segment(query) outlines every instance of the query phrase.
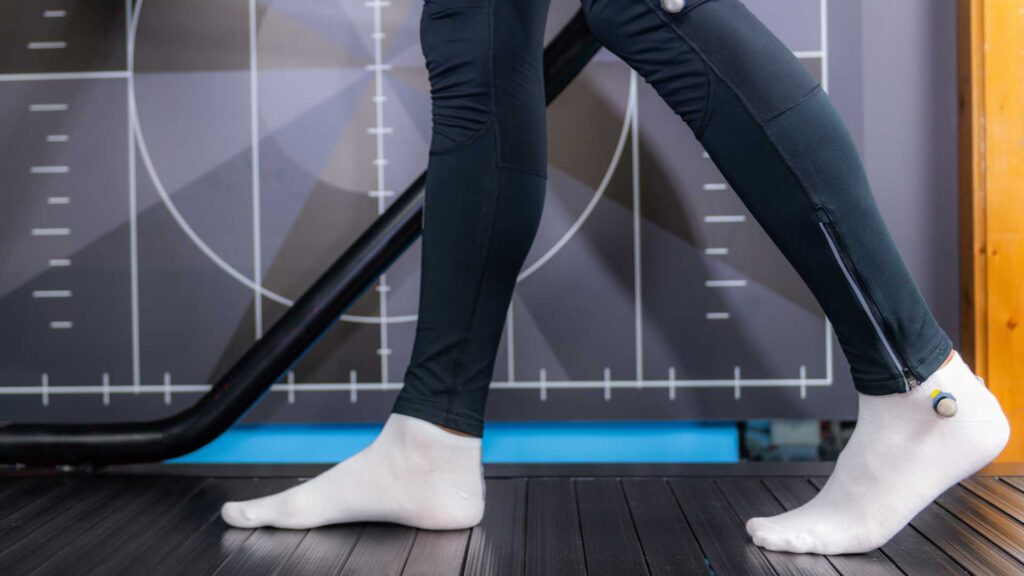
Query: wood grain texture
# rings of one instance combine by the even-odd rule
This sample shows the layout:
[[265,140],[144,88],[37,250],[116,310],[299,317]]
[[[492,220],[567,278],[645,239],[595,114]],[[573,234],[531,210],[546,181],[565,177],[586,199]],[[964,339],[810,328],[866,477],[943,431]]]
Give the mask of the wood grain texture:
[[682,574],[702,574],[708,570],[704,555],[665,479],[623,479],[622,483],[641,544],[652,576],[666,576]]
[[755,574],[762,575],[776,574],[760,548],[752,543],[743,526],[722,493],[711,479],[684,479],[669,479],[670,486],[700,545],[712,569],[718,576]]
[[527,486],[526,576],[545,576],[549,574],[557,574],[567,576],[581,576],[587,574],[575,490],[572,480],[562,478],[530,479]]
[[998,460],[1014,462],[1024,461],[1024,391],[1017,381],[1024,370],[1024,250],[1024,205],[1021,184],[1024,180],[1024,100],[1020,96],[1024,81],[1024,11],[1016,0],[959,0],[960,88],[960,149],[961,273],[964,290],[962,305],[964,354],[1000,400],[1011,421],[1012,438]]
[[465,576],[519,576],[523,571],[523,561],[525,549],[525,504],[527,484],[526,479],[507,479],[497,480],[487,479],[486,484],[486,509],[481,523],[472,529],[464,570]]
[[575,481],[580,524],[583,538],[588,576],[648,576],[648,572],[640,544],[620,482],[614,479],[579,479]]
[[356,544],[342,570],[341,576],[359,576],[363,575],[384,576],[400,576],[416,537],[416,529],[392,524],[371,523],[366,526],[361,537]]
[[470,529],[450,531],[418,531],[412,548],[402,574],[404,576],[451,576],[459,574],[466,554]]

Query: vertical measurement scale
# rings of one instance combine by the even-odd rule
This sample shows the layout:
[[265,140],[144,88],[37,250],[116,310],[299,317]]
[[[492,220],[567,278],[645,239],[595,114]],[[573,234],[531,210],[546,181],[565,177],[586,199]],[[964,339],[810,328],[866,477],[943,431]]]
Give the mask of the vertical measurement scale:
[[[805,366],[801,366],[798,378],[748,379],[738,378],[738,365],[730,378],[701,380],[678,380],[673,367],[665,380],[644,380],[642,363],[642,342],[638,331],[636,376],[634,380],[614,381],[609,374],[599,381],[548,381],[543,370],[538,380],[517,382],[514,375],[513,323],[509,319],[509,376],[506,382],[493,382],[495,389],[537,389],[546,400],[548,390],[567,389],[601,389],[610,400],[613,387],[640,386],[666,389],[673,399],[677,388],[732,388],[738,396],[741,386],[798,387],[803,397],[809,387],[830,385],[832,381],[832,361],[831,328],[826,320],[826,378],[807,378]],[[170,373],[165,374],[163,382],[145,385],[140,382],[138,354],[137,269],[134,157],[135,123],[129,110],[129,138],[130,226],[132,238],[132,259],[133,381],[130,386],[111,384],[108,371],[103,373],[101,386],[50,386],[50,372],[39,387],[13,389],[0,386],[0,394],[44,393],[48,401],[50,394],[101,394],[106,404],[111,395],[122,393],[152,393],[164,395],[169,401],[171,392],[206,392],[210,384],[170,384]],[[369,194],[378,201],[378,213],[384,212],[387,197],[394,193],[387,190],[384,136],[392,133],[392,128],[384,126],[384,102],[383,74],[390,68],[383,58],[383,9],[392,6],[388,0],[369,0],[364,5],[372,10],[374,59],[366,68],[374,74],[374,93],[375,123],[367,130],[375,139],[376,189]],[[382,277],[377,289],[380,293],[381,346],[377,353],[381,356],[381,378],[379,382],[357,382],[354,374],[350,374],[349,382],[294,383],[294,374],[271,390],[286,394],[292,402],[296,392],[304,390],[348,392],[354,401],[358,390],[377,391],[400,389],[401,384],[390,382],[388,356],[388,288],[386,277]],[[134,66],[132,48],[134,42],[130,0],[126,0],[128,52],[128,70],[0,75],[0,80],[93,79],[127,79],[131,98],[130,74]],[[250,55],[252,103],[254,218],[259,214],[257,68],[255,12],[250,10]],[[827,27],[827,0],[820,0],[821,50],[796,54],[805,58],[820,58],[822,65],[822,85],[828,88]],[[69,174],[74,167],[40,161],[29,171],[40,178]],[[69,111],[68,102],[41,101],[30,104],[30,112],[57,113]],[[633,163],[637,167],[638,126],[636,104],[630,106],[627,129],[633,138]],[[71,297],[71,290],[47,287],[33,292],[40,300]],[[39,226],[32,233],[44,237],[72,234],[69,227]],[[708,223],[735,224],[747,221],[742,215],[710,215]],[[634,239],[639,211],[639,175],[633,173]],[[47,143],[58,144],[70,141],[70,134],[54,133],[43,135]],[[73,204],[71,196],[52,196],[47,203],[55,207]],[[49,257],[49,267],[70,267],[72,259]],[[724,182],[705,183],[704,192],[716,192],[729,189]],[[75,324],[68,320],[53,320],[51,326],[55,330],[70,330]],[[710,256],[727,256],[730,248],[715,246],[704,250]],[[722,288],[742,287],[740,282],[709,283],[709,287]],[[635,281],[637,314],[641,309],[638,277]],[[254,290],[258,301],[265,293],[256,278]],[[728,320],[729,313],[707,315],[709,319]],[[258,242],[258,222],[254,221],[253,238]],[[254,261],[258,267],[258,246],[254,246]],[[635,90],[636,77],[630,77],[631,90]],[[642,319],[637,316],[636,323],[640,327]]]
[[[391,66],[383,63],[382,45],[385,34],[382,29],[382,9],[391,5],[388,0],[370,0],[364,4],[373,10],[373,30],[372,37],[374,49],[374,64],[369,67],[374,72],[374,91],[375,125],[370,131],[375,138],[376,152],[374,163],[376,170],[376,190],[370,194],[377,197],[378,215],[383,214],[386,207],[386,197],[395,193],[386,189],[385,172],[387,161],[384,154],[384,136],[391,131],[383,125],[383,112],[386,99],[383,93],[383,72]],[[386,274],[381,274],[378,284],[380,319],[380,347],[377,352],[380,357],[381,369],[381,382],[385,384],[390,383],[389,370],[389,362],[391,351],[388,340],[388,309],[387,305],[389,288]]]

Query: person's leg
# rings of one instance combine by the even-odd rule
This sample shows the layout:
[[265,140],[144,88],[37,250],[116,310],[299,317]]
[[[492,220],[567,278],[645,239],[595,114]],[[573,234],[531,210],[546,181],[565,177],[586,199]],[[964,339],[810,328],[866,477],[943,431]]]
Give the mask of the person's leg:
[[403,388],[379,437],[366,449],[311,480],[279,494],[255,500],[225,503],[221,516],[231,525],[242,527],[272,526],[301,529],[340,522],[387,521],[421,528],[454,530],[478,524],[484,509],[481,447],[484,407],[497,350],[515,280],[535,236],[543,205],[546,182],[546,139],[543,70],[543,37],[548,0],[426,0],[421,21],[421,38],[431,86],[433,127],[426,189],[419,316],[413,353]]
[[[689,0],[679,12],[664,11],[657,0],[582,0],[590,26],[599,40],[639,72],[692,129],[728,182],[810,289],[832,323],[860,395],[859,424],[827,485],[810,504],[776,518],[751,520],[747,527],[757,544],[778,550],[831,553],[867,551],[883,544],[943,490],[993,459],[1006,443],[1008,427],[997,402],[953,351],[950,338],[938,325],[906,269],[877,208],[855,146],[821,86],[782,43],[737,0]],[[930,394],[937,388],[956,395],[960,413],[945,420],[933,412]]]

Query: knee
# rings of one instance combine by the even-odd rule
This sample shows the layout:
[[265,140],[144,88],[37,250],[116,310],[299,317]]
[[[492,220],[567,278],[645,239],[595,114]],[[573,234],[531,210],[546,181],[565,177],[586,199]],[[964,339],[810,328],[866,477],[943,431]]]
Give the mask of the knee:
[[431,149],[435,152],[460,146],[485,129],[493,117],[492,70],[492,46],[490,26],[489,3],[485,0],[427,0],[424,5],[420,28],[422,48],[428,72],[431,89],[433,131]]

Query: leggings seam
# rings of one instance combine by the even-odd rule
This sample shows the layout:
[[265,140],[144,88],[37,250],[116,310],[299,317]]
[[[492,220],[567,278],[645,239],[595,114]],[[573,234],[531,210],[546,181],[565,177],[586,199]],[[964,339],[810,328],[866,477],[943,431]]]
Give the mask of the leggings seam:
[[500,169],[505,169],[519,172],[538,177],[546,179],[547,178],[546,174],[540,171],[530,169],[507,164],[500,162],[496,165]]
[[501,152],[502,148],[501,143],[500,122],[498,119],[498,111],[500,107],[498,102],[499,96],[496,86],[495,77],[495,71],[497,66],[496,59],[497,49],[495,41],[494,24],[494,4],[495,0],[489,0],[488,5],[488,39],[490,54],[490,64],[488,74],[488,80],[491,93],[491,114],[494,121],[495,129],[495,139],[496,157],[499,163],[503,160]]
[[435,156],[439,156],[462,150],[473,144],[483,136],[496,122],[492,112],[491,117],[486,121],[482,127],[470,135],[458,142],[447,146],[430,150],[428,155]]
[[809,91],[798,99],[793,103],[787,106],[778,112],[773,114],[764,120],[757,122],[761,125],[764,126],[770,123],[774,120],[782,116],[797,107],[811,97],[822,88],[821,83],[816,83]]
[[492,210],[486,233],[486,244],[484,252],[483,265],[476,283],[475,295],[467,322],[464,339],[462,339],[461,346],[455,361],[452,374],[454,388],[449,390],[448,407],[449,412],[453,409],[455,394],[460,391],[459,382],[463,368],[466,349],[471,338],[471,333],[482,290],[482,286],[486,273],[486,265],[490,258],[490,254],[493,243],[493,233],[502,191],[501,186],[500,170],[496,170],[494,175],[495,191],[494,200],[491,208]]

